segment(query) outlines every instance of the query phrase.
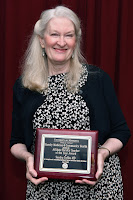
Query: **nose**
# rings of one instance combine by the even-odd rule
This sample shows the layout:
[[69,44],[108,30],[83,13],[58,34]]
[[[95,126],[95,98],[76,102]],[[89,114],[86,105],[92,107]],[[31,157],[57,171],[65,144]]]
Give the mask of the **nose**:
[[60,36],[57,43],[59,44],[57,45],[61,45],[59,46],[64,47],[66,44],[65,37],[64,36]]

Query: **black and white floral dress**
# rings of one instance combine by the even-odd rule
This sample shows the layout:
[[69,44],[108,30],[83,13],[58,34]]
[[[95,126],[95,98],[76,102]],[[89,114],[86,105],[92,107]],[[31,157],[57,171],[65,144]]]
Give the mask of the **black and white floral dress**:
[[[66,74],[63,73],[49,77],[49,85],[48,89],[46,96],[46,98],[41,106],[36,111],[33,118],[34,138],[33,142],[32,151],[34,153],[35,140],[36,128],[44,128],[67,129],[90,130],[90,126],[89,109],[86,104],[82,97],[78,92],[74,93],[67,91],[65,82],[66,78]],[[113,155],[106,161],[104,167],[104,171],[101,178],[97,184],[92,187],[88,185],[75,184],[74,181],[50,180],[42,184],[36,186],[32,183],[29,180],[27,184],[26,199],[29,200],[89,200],[114,200],[112,199],[123,200],[123,187],[121,173],[119,157],[117,155]],[[88,72],[85,66],[83,66],[83,71],[78,86],[81,87],[85,84],[87,80]]]

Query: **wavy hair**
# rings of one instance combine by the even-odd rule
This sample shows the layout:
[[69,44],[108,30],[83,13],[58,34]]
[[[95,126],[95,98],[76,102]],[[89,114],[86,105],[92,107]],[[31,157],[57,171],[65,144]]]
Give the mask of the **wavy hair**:
[[82,63],[86,63],[86,61],[83,56],[82,56],[80,47],[81,41],[81,28],[80,21],[76,14],[73,11],[66,7],[62,6],[58,6],[53,9],[50,9],[43,12],[42,13],[39,20],[35,24],[33,33],[29,42],[29,44],[24,56],[22,67],[22,79],[23,85],[31,90],[41,91],[43,90],[47,90],[48,86],[48,67],[47,56],[42,57],[42,48],[40,44],[39,37],[43,38],[46,29],[49,22],[52,18],[59,17],[63,17],[67,18],[73,22],[75,28],[76,42],[76,46],[73,53],[73,58],[71,58],[70,66],[70,70],[67,76],[67,89],[70,91],[75,91],[76,89],[77,84],[80,78],[81,72],[82,74],[81,65]]

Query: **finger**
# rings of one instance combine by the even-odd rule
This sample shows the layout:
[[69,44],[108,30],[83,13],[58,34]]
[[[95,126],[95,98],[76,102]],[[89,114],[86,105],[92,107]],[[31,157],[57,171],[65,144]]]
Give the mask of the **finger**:
[[83,181],[86,185],[87,184],[94,186],[97,182],[98,181],[92,181],[85,179],[83,179]]
[[103,165],[104,167],[103,163],[99,162],[97,171],[95,175],[96,179],[99,180],[102,175],[103,171]]
[[101,177],[103,172],[101,171],[97,171],[95,176],[98,181]]
[[75,180],[75,183],[85,184],[84,183],[82,180]]
[[37,173],[34,169],[30,169],[28,170],[30,175],[33,177],[37,177]]
[[94,185],[98,182],[96,181],[92,181],[85,179],[82,180],[85,184]]
[[75,183],[86,184],[92,185],[92,186],[96,184],[98,182],[96,181],[92,181],[85,179],[81,179],[83,180],[76,180]]
[[27,172],[29,172],[30,173],[32,177],[37,177],[37,173],[34,168],[34,162],[33,158],[29,158],[28,162],[27,163]]
[[33,182],[36,186],[37,185],[41,183],[44,183],[49,179],[47,177],[43,177],[38,179],[32,178],[32,184]]
[[46,177],[38,178],[38,179],[31,176],[31,174],[27,173],[27,176],[26,176],[28,180],[29,180],[36,185],[37,185],[48,180],[48,178]]
[[102,175],[104,166],[104,161],[100,154],[98,154],[98,161],[97,165],[98,163],[97,167],[97,171],[95,175],[96,179],[98,179],[99,180]]
[[43,177],[39,179],[39,183],[43,183],[44,184],[47,180],[48,182],[48,178],[47,177]]

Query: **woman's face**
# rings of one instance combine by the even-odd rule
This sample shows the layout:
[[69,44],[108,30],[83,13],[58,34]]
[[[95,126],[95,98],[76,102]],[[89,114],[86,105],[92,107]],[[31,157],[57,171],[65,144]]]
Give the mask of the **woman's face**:
[[44,38],[40,38],[40,41],[42,48],[45,48],[45,51],[47,55],[48,60],[53,64],[64,64],[70,61],[70,59],[72,56],[76,43],[76,38],[74,24],[69,19],[65,18],[54,18],[52,19],[51,19],[47,26],[46,30],[44,34]]

